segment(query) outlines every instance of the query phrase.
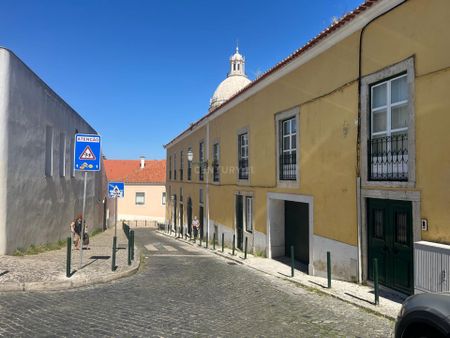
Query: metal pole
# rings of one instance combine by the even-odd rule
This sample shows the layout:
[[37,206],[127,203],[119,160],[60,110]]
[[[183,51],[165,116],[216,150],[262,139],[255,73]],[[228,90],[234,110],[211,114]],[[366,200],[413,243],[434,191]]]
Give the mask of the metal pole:
[[207,232],[207,234],[206,238],[207,236],[206,241],[206,248],[208,248],[209,234],[209,232]]
[[235,251],[235,234],[233,234],[233,238],[232,249],[232,254],[234,257]]
[[213,250],[215,250],[216,238],[216,233],[214,233],[213,236]]
[[67,237],[67,253],[66,270],[66,277],[68,277],[69,278],[71,274],[71,237]]
[[131,241],[131,236],[128,235],[127,237],[128,239],[128,265],[131,265],[131,245],[130,247]]
[[224,251],[224,233],[222,233],[222,254]]
[[375,301],[375,305],[379,305],[379,293],[378,274],[378,265],[376,257],[373,262],[374,266],[373,265],[374,273],[374,289]]
[[116,252],[117,242],[117,238],[115,235],[113,238],[112,255],[112,265],[111,267],[112,271],[115,271],[116,267]]
[[290,247],[291,255],[291,277],[294,277],[294,262],[295,264],[294,257],[294,246],[292,246]]
[[115,198],[115,228],[114,237],[117,237],[117,221],[118,217],[117,212],[118,208],[117,203],[118,205],[117,199],[117,195]]
[[328,284],[328,288],[331,288],[331,255],[329,251],[327,251],[327,274]]
[[134,232],[135,234],[134,230],[132,230],[130,231],[131,243],[131,260],[134,260]]
[[83,195],[82,214],[82,224],[80,238],[80,262],[79,267],[80,271],[82,267],[83,245],[83,240],[85,228],[85,215],[86,197],[87,177],[87,173],[88,172],[84,171],[84,190]]
[[245,246],[244,259],[247,259],[247,251],[248,237],[245,237]]

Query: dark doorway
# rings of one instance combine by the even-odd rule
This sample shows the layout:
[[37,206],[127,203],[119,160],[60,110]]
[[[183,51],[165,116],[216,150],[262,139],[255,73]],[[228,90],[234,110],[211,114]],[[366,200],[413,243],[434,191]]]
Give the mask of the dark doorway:
[[294,246],[294,258],[306,267],[306,272],[308,272],[309,256],[309,205],[306,203],[295,202],[289,201],[285,201],[285,255],[290,258],[291,246]]
[[199,210],[199,214],[200,230],[200,238],[202,238],[203,240],[204,234],[204,210],[203,206],[200,206]]
[[184,212],[183,204],[180,203],[179,210],[180,208],[180,232],[182,236],[184,232],[184,222],[183,215],[184,217],[183,210]]
[[192,235],[192,203],[191,198],[188,199],[187,210],[187,214],[188,232],[191,237]]
[[241,195],[236,195],[236,206],[235,206],[236,224],[237,242],[236,244],[237,248],[241,250],[243,249],[243,219],[243,196]]
[[413,250],[412,217],[412,204],[408,201],[403,201],[376,199],[367,199],[368,237],[368,265],[369,279],[373,280],[373,262],[376,257],[378,264],[379,282],[388,287],[409,294],[413,294]]
[[173,204],[174,202],[173,207],[173,223],[175,231],[176,233],[177,231],[177,203],[176,194],[174,197]]

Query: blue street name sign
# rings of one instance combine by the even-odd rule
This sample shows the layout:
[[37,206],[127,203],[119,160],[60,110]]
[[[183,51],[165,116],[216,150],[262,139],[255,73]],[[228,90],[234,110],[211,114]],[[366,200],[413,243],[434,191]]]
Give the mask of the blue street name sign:
[[109,182],[108,185],[108,193],[110,198],[123,198],[124,196],[124,183],[122,182]]
[[76,134],[75,137],[74,162],[74,169],[78,171],[101,171],[101,139],[99,135],[91,134]]

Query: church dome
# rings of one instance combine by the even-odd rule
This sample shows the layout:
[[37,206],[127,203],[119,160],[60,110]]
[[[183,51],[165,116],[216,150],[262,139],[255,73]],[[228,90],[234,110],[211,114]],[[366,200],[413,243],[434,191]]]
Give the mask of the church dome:
[[235,54],[230,57],[230,71],[228,74],[226,79],[221,82],[215,91],[210,101],[210,111],[219,106],[225,102],[235,94],[252,82],[246,77],[245,71],[245,59],[239,52],[237,47]]

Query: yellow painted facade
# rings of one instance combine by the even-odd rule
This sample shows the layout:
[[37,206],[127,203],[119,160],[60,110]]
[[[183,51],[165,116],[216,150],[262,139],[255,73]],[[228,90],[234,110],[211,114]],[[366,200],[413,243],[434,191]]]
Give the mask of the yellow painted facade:
[[[450,217],[448,211],[450,199],[450,157],[447,150],[450,140],[450,94],[450,45],[446,34],[449,28],[450,1],[444,0],[409,0],[390,11],[381,13],[361,31],[362,26],[340,40],[335,34],[324,38],[318,45],[328,42],[329,46],[319,54],[306,61],[307,53],[296,58],[305,58],[305,62],[276,80],[262,79],[263,88],[245,91],[167,145],[167,164],[176,153],[177,161],[177,172],[180,167],[180,152],[183,151],[183,181],[168,178],[166,188],[169,197],[176,194],[178,204],[181,187],[184,206],[191,197],[194,215],[198,215],[201,188],[206,219],[209,215],[210,227],[217,224],[231,229],[235,228],[235,195],[241,193],[253,197],[253,220],[254,236],[268,236],[268,196],[272,193],[312,197],[313,235],[319,237],[309,244],[313,246],[327,240],[335,241],[337,247],[353,252],[361,267],[342,268],[341,278],[353,279],[359,274],[366,280],[364,250],[357,246],[363,246],[358,229],[367,223],[358,219],[358,204],[363,205],[361,219],[365,219],[364,206],[367,196],[377,193],[384,196],[393,192],[410,196],[415,201],[413,206],[415,239],[450,244]],[[361,79],[407,60],[413,60],[414,72],[414,92],[410,95],[414,109],[410,126],[415,132],[415,165],[408,170],[415,170],[415,181],[397,185],[363,181],[358,187],[359,173],[368,157],[358,159],[360,149],[365,146],[365,138],[358,145],[359,111],[359,58],[361,33]],[[278,159],[277,116],[286,111],[298,111],[298,150],[297,181],[290,184],[282,184],[277,178]],[[238,181],[238,132],[248,130],[250,175],[248,181]],[[208,177],[199,182],[198,168],[200,140],[204,142],[209,171]],[[220,143],[220,183],[213,183],[211,164],[214,143]],[[187,181],[187,151],[190,146],[194,155],[191,181]],[[323,256],[315,246],[311,263],[317,268],[323,265]],[[417,229],[422,218],[428,219],[429,231]],[[167,203],[166,219],[171,220],[173,203]],[[267,250],[264,246],[265,239],[258,242],[262,251]],[[351,22],[343,27],[350,27],[357,24]],[[184,223],[188,219],[184,208]],[[254,252],[258,249],[255,238]],[[272,76],[284,69],[280,68]]]

